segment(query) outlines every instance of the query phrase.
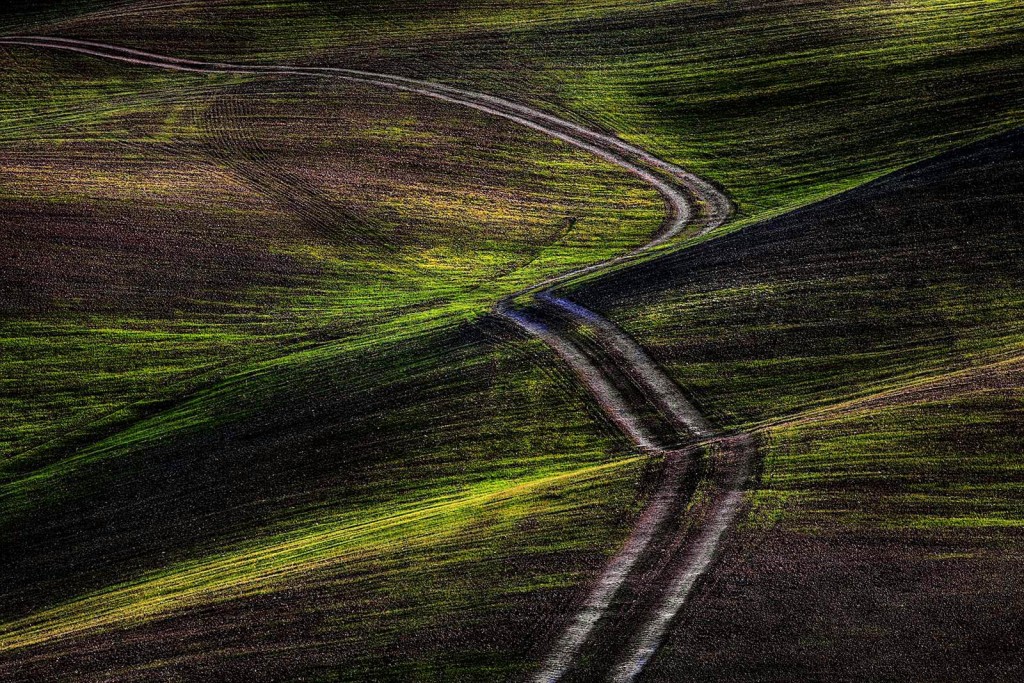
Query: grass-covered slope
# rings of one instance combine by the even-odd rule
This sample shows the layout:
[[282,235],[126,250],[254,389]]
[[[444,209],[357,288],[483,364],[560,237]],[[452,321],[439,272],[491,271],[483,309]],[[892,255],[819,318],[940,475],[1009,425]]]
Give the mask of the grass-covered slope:
[[109,444],[118,457],[76,465],[57,493],[40,491],[19,527],[4,532],[4,574],[16,588],[5,592],[0,671],[9,680],[60,680],[73,671],[78,680],[147,680],[154,675],[246,680],[289,680],[301,675],[345,680],[427,678],[499,679],[524,674],[563,625],[575,585],[599,567],[631,522],[643,463],[618,443],[610,429],[594,430],[594,415],[570,374],[548,359],[540,344],[518,348],[466,329],[350,359],[322,355],[317,362],[273,368],[271,389],[260,391],[257,376],[216,417],[197,426],[186,405],[166,417],[193,426],[153,442]]
[[0,676],[6,680],[149,679],[155,675],[247,680],[314,675],[364,680],[368,670],[393,679],[460,672],[486,679],[526,670],[561,627],[574,589],[621,539],[636,505],[640,464],[587,404],[571,377],[538,347],[487,325],[469,327],[503,295],[573,265],[595,262],[644,241],[660,220],[661,200],[623,172],[538,134],[459,108],[383,91],[295,79],[196,78],[19,48],[4,49],[4,139],[0,141],[2,268],[2,444]]
[[1014,179],[1020,171],[1020,133],[951,154],[927,165],[847,193],[833,200],[756,226],[580,288],[579,299],[607,313],[659,358],[710,414],[731,427],[761,424],[798,411],[1018,354],[1024,341],[1021,243],[1019,237],[1020,199]]
[[[0,678],[15,680],[321,680],[494,680],[525,675],[561,630],[576,592],[622,539],[637,508],[644,469],[543,345],[512,338],[480,316],[506,291],[639,243],[658,223],[661,202],[629,177],[537,134],[455,107],[363,88],[302,80],[168,74],[24,48],[0,50],[0,283],[0,408],[2,577]],[[9,28],[108,41],[177,55],[362,67],[456,83],[535,103],[623,135],[724,185],[739,204],[742,225],[833,192],[1014,122],[1021,111],[1019,2],[465,2],[463,3],[117,2],[71,20]],[[841,224],[779,221],[588,290],[588,296],[655,352],[722,425],[763,424],[1001,360],[1018,342],[1013,205],[1004,197],[983,204],[997,220],[971,220],[977,205],[953,202],[973,181],[936,180],[922,189],[935,213],[901,214],[908,204],[859,195]],[[773,656],[810,679],[839,671],[907,672],[899,657],[862,644],[863,664],[807,662],[808,642],[849,644],[854,617],[878,632],[928,644],[927,612],[1013,603],[1006,583],[988,603],[977,597],[986,576],[1008,575],[1015,521],[1012,480],[943,508],[920,454],[934,452],[935,424],[969,406],[980,423],[968,434],[987,455],[959,479],[964,487],[1008,477],[1014,444],[1012,391],[1006,404],[974,398],[945,412],[901,408],[881,440],[871,435],[872,407],[811,423],[789,421],[767,436],[766,490],[759,494],[748,553],[727,557],[726,598],[707,593],[713,618],[694,646],[677,640],[654,672],[672,678],[698,658],[707,677],[755,671]],[[857,533],[885,559],[907,540],[941,538],[964,578],[948,609],[932,598],[933,584],[868,581],[846,611],[825,609],[836,589],[873,575],[875,554],[835,580],[820,576],[821,555],[785,550],[817,543],[838,564]],[[840,496],[836,478],[864,479],[895,471],[884,507],[858,516],[875,498],[857,487]],[[968,619],[962,656],[998,634]],[[801,589],[815,577],[827,587],[786,602],[773,580]],[[929,565],[930,554],[911,554],[914,565],[885,560],[893,574]],[[746,629],[729,648],[721,645],[729,619]],[[993,540],[948,535],[972,523]],[[913,599],[890,599],[882,585],[906,585]],[[934,642],[951,642],[949,625],[939,620]],[[906,483],[926,510],[914,519]],[[744,583],[766,588],[732,602]],[[879,521],[895,505],[894,532]],[[776,628],[761,650],[747,644]],[[778,556],[797,558],[772,574]]]
[[648,680],[1012,680],[1019,676],[1024,646],[1020,636],[1021,558],[1024,553],[1024,437],[1020,429],[1024,393],[1021,366],[1024,302],[1021,226],[1024,212],[1024,134],[1014,132],[950,154],[826,202],[584,287],[576,296],[611,315],[646,345],[723,425],[757,427],[764,461],[750,516],[728,546],[722,565],[676,628],[670,644],[652,667]]
[[324,339],[344,339],[352,349],[415,334],[480,314],[502,295],[573,263],[588,263],[640,242],[656,223],[661,201],[623,174],[525,129],[421,98],[305,80],[263,79],[248,84],[225,78],[199,79],[25,49],[5,50],[4,140],[0,142],[4,353],[5,399],[0,403],[1,449],[21,462],[75,432],[127,421],[143,411],[132,403],[174,397],[243,362]]
[[[716,0],[612,0],[557,2],[546,0],[472,0],[468,2],[247,3],[221,0],[214,2],[142,3],[56,25],[39,27],[36,31],[152,48],[157,51],[254,62],[302,62],[370,69],[456,83],[531,102],[603,127],[721,184],[738,202],[744,222],[799,206],[965,142],[1015,125],[1024,105],[1020,79],[1024,9],[1014,0],[904,0],[897,2],[810,0],[720,2]],[[119,30],[120,21],[132,23],[130,37]]]

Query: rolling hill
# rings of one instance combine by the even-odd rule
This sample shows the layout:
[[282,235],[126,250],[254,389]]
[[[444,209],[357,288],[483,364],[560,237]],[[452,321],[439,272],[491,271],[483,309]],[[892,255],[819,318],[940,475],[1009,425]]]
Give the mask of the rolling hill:
[[[649,240],[665,213],[657,191],[612,163],[523,126],[460,105],[364,85],[297,75],[177,73],[27,46],[0,45],[0,374],[0,539],[5,590],[0,601],[0,678],[21,680],[517,680],[530,677],[656,493],[667,462],[634,448],[555,353],[495,315],[497,301],[545,278],[622,254]],[[684,235],[634,262],[568,287],[567,294],[629,332],[720,431],[754,433],[761,463],[738,526],[643,679],[816,680],[823,678],[1011,679],[1021,660],[1016,616],[1019,553],[1020,139],[1022,73],[1019,2],[587,2],[276,3],[220,1],[68,3],[38,15],[10,9],[3,32],[79,38],[193,59],[364,69],[456,85],[518,101],[625,140],[711,180],[736,203],[735,219],[705,236]]]

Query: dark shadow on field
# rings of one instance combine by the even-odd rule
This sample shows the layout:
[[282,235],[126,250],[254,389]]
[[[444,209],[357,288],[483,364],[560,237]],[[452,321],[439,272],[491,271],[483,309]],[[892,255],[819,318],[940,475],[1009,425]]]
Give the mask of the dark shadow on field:
[[[535,476],[531,468],[558,444],[617,438],[600,414],[586,399],[574,378],[538,345],[513,343],[520,335],[498,321],[486,318],[354,358],[331,356],[253,376],[250,388],[236,386],[234,399],[213,422],[99,463],[77,467],[29,511],[5,520],[0,540],[4,550],[0,572],[7,587],[2,615],[16,618],[240,541],[256,541],[269,525],[295,515],[309,516],[431,492],[431,487]],[[73,669],[78,680],[100,680],[116,671],[122,680],[147,680],[154,664],[166,659],[162,672],[222,680],[277,680],[320,670],[326,677],[380,675],[384,662],[398,681],[424,665],[443,673],[466,667],[529,667],[533,651],[558,633],[575,594],[572,586],[544,585],[547,577],[598,570],[603,560],[597,548],[537,551],[545,542],[529,524],[501,538],[463,575],[445,577],[444,565],[468,551],[455,540],[435,549],[437,568],[412,564],[405,582],[424,582],[423,591],[385,606],[379,594],[393,577],[350,572],[345,566],[323,569],[269,595],[204,606],[130,630],[55,642],[0,657],[0,674],[7,680],[61,680]],[[536,588],[448,614],[444,586],[486,583],[491,587],[540,580]],[[628,529],[628,512],[600,500],[590,502],[610,528]],[[381,621],[380,611],[407,609],[421,626],[406,634],[402,622]],[[528,388],[543,378],[543,391]]]
[[[920,367],[955,369],[966,365],[970,353],[994,347],[1022,331],[1024,258],[1021,221],[1024,201],[1018,189],[1024,179],[1024,133],[1017,130],[924,162],[826,201],[586,284],[573,294],[582,303],[621,322],[663,363],[701,364],[701,376],[723,372],[697,387],[690,377],[679,377],[703,408],[724,425],[771,419],[794,408],[831,401]],[[660,306],[680,306],[669,313],[655,340],[646,339],[644,312]]]
[[780,528],[761,534],[746,534],[723,559],[719,569],[675,628],[670,639],[641,680],[651,682],[690,681],[1014,681],[1022,675],[1024,597],[1019,588],[1024,576],[1019,559],[1008,555],[996,544],[964,538],[953,540],[929,538],[927,534],[851,534],[838,529],[822,529],[813,534],[789,532]]
[[[6,586],[18,587],[4,594],[3,616],[15,617],[204,552],[203,548],[243,539],[255,529],[280,520],[282,514],[306,514],[416,492],[435,478],[470,482],[486,476],[488,447],[502,446],[501,458],[516,457],[508,448],[521,449],[524,463],[531,457],[531,442],[543,437],[530,416],[538,400],[552,410],[568,404],[590,411],[570,375],[534,349],[501,343],[492,335],[499,325],[486,321],[476,325],[464,325],[386,350],[342,360],[330,357],[258,373],[232,388],[233,395],[208,423],[167,435],[154,443],[95,463],[77,466],[72,474],[54,479],[54,486],[26,512],[4,519],[0,540],[5,550],[0,568]],[[521,395],[513,390],[517,369],[541,367],[560,389],[551,397]]]
[[[1024,179],[1024,128],[1015,130],[936,157],[824,201],[703,244],[591,281],[574,293],[581,302],[603,309],[640,307],[667,291],[699,292],[741,283],[848,275],[854,270],[883,279],[879,285],[924,286],[958,277],[982,285],[1010,281],[1024,270],[1024,263],[1015,257],[1020,244],[1021,184]],[[893,322],[903,328],[914,319]],[[831,335],[823,330],[822,340]]]
[[[768,431],[763,489],[767,507],[734,534],[721,560],[641,679],[647,681],[1018,680],[1024,663],[1022,567],[1024,518],[1020,372],[1006,368],[995,382],[982,364],[1014,357],[1024,327],[1024,132],[1017,130],[929,160],[821,203],[585,285],[574,298],[629,325],[642,343],[646,333],[655,337],[654,355],[680,372],[698,363],[706,381],[696,393],[699,402],[724,421],[775,420],[792,411],[786,405],[829,404],[870,387],[858,383],[971,369],[931,391],[879,400],[836,421],[810,422],[791,432]],[[652,320],[645,312],[667,300],[679,312]],[[745,363],[764,379],[740,376]]]

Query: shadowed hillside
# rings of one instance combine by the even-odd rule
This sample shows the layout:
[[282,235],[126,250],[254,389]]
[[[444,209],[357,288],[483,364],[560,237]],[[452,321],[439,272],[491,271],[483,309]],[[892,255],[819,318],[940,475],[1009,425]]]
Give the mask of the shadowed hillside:
[[587,285],[573,296],[618,321],[661,360],[702,405],[726,425],[760,425],[764,464],[750,517],[731,541],[722,564],[643,680],[820,680],[825,679],[1012,680],[1019,675],[1024,651],[1020,628],[1024,511],[1022,454],[1024,264],[1024,134],[1018,131],[949,154],[815,206]]

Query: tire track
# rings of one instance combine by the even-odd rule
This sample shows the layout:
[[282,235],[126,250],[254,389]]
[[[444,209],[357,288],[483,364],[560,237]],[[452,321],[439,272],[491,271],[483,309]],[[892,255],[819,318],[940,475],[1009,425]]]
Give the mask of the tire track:
[[[716,436],[712,427],[675,384],[637,343],[610,321],[555,293],[556,288],[583,277],[634,260],[689,230],[700,236],[725,223],[732,210],[730,201],[710,183],[625,141],[502,98],[411,78],[341,68],[235,64],[189,60],[83,40],[38,36],[0,36],[0,44],[60,50],[138,65],[192,73],[328,77],[418,94],[498,116],[575,146],[625,170],[657,190],[666,204],[666,217],[649,242],[619,256],[553,276],[498,301],[495,313],[548,344],[573,370],[614,425],[639,449],[665,458],[666,465],[654,494],[625,545],[609,562],[533,680],[557,681],[570,671],[581,648],[589,640],[633,569],[644,557],[659,552],[656,542],[673,508],[679,506],[680,484],[698,449],[674,450],[663,447],[602,365],[616,366],[676,430],[686,435],[692,444]],[[723,538],[742,508],[742,491],[754,450],[750,436],[740,435],[731,439],[714,439],[719,443],[730,442],[738,474],[729,482],[716,489],[706,525],[692,542],[683,544],[664,589],[653,600],[656,608],[647,610],[626,655],[610,673],[615,681],[633,681],[659,646],[671,622],[713,560]],[[545,321],[543,313],[517,305],[517,299],[526,299],[553,308],[587,333],[604,355],[597,363],[557,325]]]

